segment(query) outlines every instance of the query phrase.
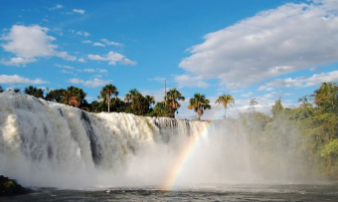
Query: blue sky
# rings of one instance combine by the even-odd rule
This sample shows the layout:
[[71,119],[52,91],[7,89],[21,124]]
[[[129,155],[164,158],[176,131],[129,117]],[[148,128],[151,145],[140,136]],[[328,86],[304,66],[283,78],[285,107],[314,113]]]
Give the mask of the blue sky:
[[131,88],[136,88],[144,94],[154,95],[157,101],[163,100],[164,78],[168,88],[177,87],[187,99],[183,102],[177,118],[195,118],[195,113],[187,109],[188,99],[198,92],[205,94],[211,101],[213,109],[206,112],[203,118],[220,118],[224,113],[222,107],[214,104],[216,98],[223,93],[232,94],[237,103],[228,113],[235,114],[239,111],[247,111],[250,98],[256,98],[259,104],[255,109],[267,113],[274,101],[281,97],[285,106],[292,107],[297,106],[298,98],[311,93],[324,81],[337,81],[338,77],[337,65],[338,59],[338,2],[334,0],[293,1],[281,0],[215,0],[211,1],[179,0],[164,1],[152,0],[77,1],[49,1],[1,0],[0,5],[0,84],[4,89],[13,88],[24,88],[30,85],[38,87],[54,89],[72,85],[85,89],[88,101],[94,101],[105,84],[112,83],[119,89],[121,99]]

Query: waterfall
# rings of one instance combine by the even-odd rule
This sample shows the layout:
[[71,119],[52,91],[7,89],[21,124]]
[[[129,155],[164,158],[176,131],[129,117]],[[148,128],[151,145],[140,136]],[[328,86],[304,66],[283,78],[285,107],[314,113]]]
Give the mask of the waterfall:
[[168,147],[177,148],[183,145],[185,139],[192,135],[197,135],[200,131],[205,130],[206,124],[195,124],[189,121],[166,118],[160,118],[142,117],[124,113],[89,113],[73,107],[40,99],[27,95],[6,92],[0,94],[0,173],[9,176],[22,180],[24,184],[30,184],[38,186],[58,186],[61,180],[93,176],[98,172],[114,174],[119,177],[135,162],[135,157],[154,147],[162,147],[164,152],[170,152]]
[[[292,151],[287,148],[281,148],[278,141],[270,142],[258,141],[250,137],[250,132],[245,132],[236,120],[221,120],[210,122],[183,120],[177,120],[170,118],[143,117],[125,113],[89,113],[73,107],[40,99],[27,95],[6,92],[0,94],[0,174],[16,179],[25,186],[70,188],[74,189],[84,187],[110,187],[162,185],[175,169],[179,171],[174,181],[177,185],[207,183],[250,183],[265,182],[271,179],[290,180],[288,176],[297,170],[301,172],[297,163],[299,159],[293,159]],[[189,147],[189,142],[197,137],[198,141]],[[176,161],[185,155],[186,159],[179,163]],[[294,142],[294,138],[290,138],[290,143]],[[287,162],[296,162],[291,165]]]

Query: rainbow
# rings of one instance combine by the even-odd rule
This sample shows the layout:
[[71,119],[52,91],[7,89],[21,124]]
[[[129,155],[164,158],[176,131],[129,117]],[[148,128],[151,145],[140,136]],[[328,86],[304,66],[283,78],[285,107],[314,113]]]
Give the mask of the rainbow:
[[[163,191],[167,192],[171,190],[179,176],[182,171],[187,163],[189,159],[189,157],[191,157],[194,152],[195,148],[197,148],[199,144],[201,139],[205,138],[207,136],[209,127],[212,125],[213,121],[211,121],[204,131],[199,135],[194,135],[189,139],[188,143],[181,151],[171,171],[166,179],[162,188]],[[216,114],[218,115],[221,113],[219,112]],[[222,114],[222,110],[218,110],[221,111]],[[215,117],[217,116],[212,116]]]

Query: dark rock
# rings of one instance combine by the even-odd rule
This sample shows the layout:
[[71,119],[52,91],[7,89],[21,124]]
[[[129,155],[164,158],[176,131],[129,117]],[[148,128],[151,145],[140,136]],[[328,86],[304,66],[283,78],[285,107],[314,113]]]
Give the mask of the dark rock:
[[33,192],[31,189],[25,188],[23,187],[14,180],[12,179],[10,179],[4,176],[0,175],[0,196],[7,196],[16,195],[25,194]]

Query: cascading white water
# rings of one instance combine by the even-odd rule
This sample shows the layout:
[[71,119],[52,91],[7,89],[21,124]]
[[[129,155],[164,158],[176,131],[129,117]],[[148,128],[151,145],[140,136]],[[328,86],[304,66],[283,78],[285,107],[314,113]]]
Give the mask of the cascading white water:
[[[177,184],[244,182],[252,182],[258,179],[257,171],[261,168],[254,163],[260,158],[252,156],[252,151],[247,139],[247,134],[238,133],[229,122],[219,121],[212,123],[197,121],[178,120],[167,118],[159,118],[143,117],[122,113],[88,113],[73,107],[46,101],[26,95],[5,92],[0,94],[0,174],[14,178],[24,185],[67,188],[162,185],[175,166],[181,166]],[[177,158],[181,155],[190,139],[195,136],[201,137],[197,145],[191,148],[190,155],[183,165],[175,165]]]
[[[130,166],[145,166],[143,165],[133,165],[137,156],[141,157],[143,153],[152,149],[162,147],[164,153],[169,152],[168,145],[173,148],[180,146],[189,135],[196,134],[205,129],[206,124],[194,124],[184,120],[178,121],[173,119],[141,117],[123,113],[104,113],[96,114],[88,113],[73,107],[46,101],[25,95],[12,93],[1,93],[0,101],[0,174],[11,176],[21,181],[25,184],[40,186],[55,186],[71,184],[78,185],[74,181],[79,180],[79,184],[83,183],[85,177],[90,179],[87,185],[94,186],[101,182],[92,182],[92,177],[97,178],[99,172],[114,175],[112,184],[123,185],[127,180],[128,172],[136,174]],[[132,182],[135,176],[129,176]]]

